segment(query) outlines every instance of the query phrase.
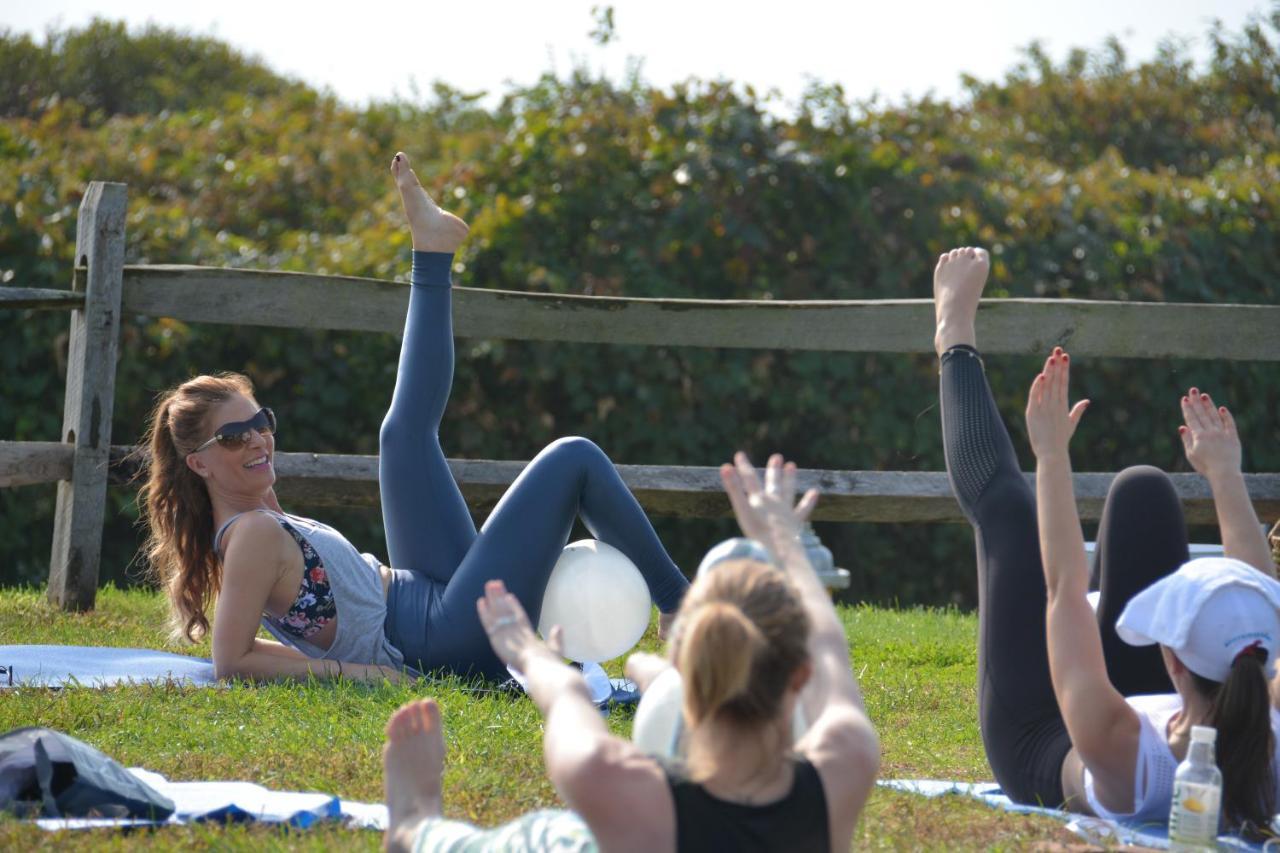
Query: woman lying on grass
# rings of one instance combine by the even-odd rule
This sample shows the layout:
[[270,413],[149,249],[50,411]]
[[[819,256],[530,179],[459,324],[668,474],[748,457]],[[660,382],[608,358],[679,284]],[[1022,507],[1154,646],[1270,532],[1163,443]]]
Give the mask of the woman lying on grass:
[[[634,743],[610,734],[580,674],[535,636],[521,603],[498,581],[489,582],[477,608],[497,656],[527,676],[529,691],[545,718],[544,753],[549,777],[573,812],[543,810],[489,832],[441,817],[444,744],[439,706],[431,699],[406,704],[389,720],[384,755],[386,799],[390,814],[387,847],[404,850],[485,849],[630,850],[846,851],[879,766],[878,739],[864,711],[842,626],[799,541],[802,522],[817,500],[812,491],[793,508],[795,468],[776,455],[768,461],[764,486],[742,454],[721,473],[743,532],[766,545],[783,568],[751,560],[726,560],[699,574],[679,610],[670,655],[684,682],[684,715],[689,728],[687,762],[667,762],[643,753]],[[797,701],[813,724],[793,748],[790,734]]]
[[1193,724],[1217,728],[1217,761],[1224,775],[1223,814],[1227,824],[1255,835],[1267,828],[1277,809],[1280,715],[1272,710],[1267,688],[1280,644],[1280,585],[1241,473],[1241,449],[1233,418],[1194,387],[1180,402],[1185,423],[1179,428],[1187,458],[1211,485],[1226,558],[1190,561],[1181,504],[1167,475],[1152,467],[1129,468],[1117,475],[1108,494],[1098,532],[1093,581],[1101,593],[1096,615],[1087,599],[1091,579],[1074,498],[1068,443],[1089,402],[1068,406],[1069,356],[1056,348],[1032,384],[1025,417],[1037,465],[1036,492],[1026,482],[986,381],[973,327],[989,264],[985,251],[966,247],[942,255],[935,272],[936,348],[940,357],[943,434],[948,470],[956,496],[977,533],[979,582],[979,708],[987,758],[1005,793],[1018,802],[1060,806],[1104,817],[1163,822],[1169,815],[1174,771],[1188,749]]
[[[273,493],[276,416],[258,404],[247,378],[233,374],[195,377],[160,397],[146,442],[150,449],[149,478],[140,495],[151,534],[146,548],[154,572],[168,590],[178,633],[194,641],[210,629],[207,609],[216,598],[212,651],[217,676],[261,679],[342,675],[355,679],[397,678],[402,666],[506,679],[506,669],[490,648],[473,606],[488,579],[501,578],[536,619],[550,574],[579,515],[596,537],[620,549],[640,569],[661,612],[660,633],[664,631],[689,583],[668,556],[645,515],[601,449],[583,438],[563,438],[542,451],[518,477],[478,533],[441,449],[438,432],[452,381],[451,256],[468,232],[466,224],[430,200],[403,154],[396,154],[391,168],[411,230],[413,253],[409,303],[394,394],[380,432],[379,480],[390,569],[357,550],[338,531],[313,520],[285,514]],[[259,623],[281,642],[257,639]]]

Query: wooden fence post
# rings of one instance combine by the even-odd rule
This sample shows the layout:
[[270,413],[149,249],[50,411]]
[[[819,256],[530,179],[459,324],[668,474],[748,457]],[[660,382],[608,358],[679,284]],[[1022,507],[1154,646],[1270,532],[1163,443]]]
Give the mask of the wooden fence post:
[[91,181],[78,213],[75,265],[87,267],[84,308],[72,311],[62,441],[74,448],[72,479],[58,482],[48,595],[50,601],[65,610],[92,610],[98,582],[108,476],[108,461],[119,335],[127,204],[126,184]]

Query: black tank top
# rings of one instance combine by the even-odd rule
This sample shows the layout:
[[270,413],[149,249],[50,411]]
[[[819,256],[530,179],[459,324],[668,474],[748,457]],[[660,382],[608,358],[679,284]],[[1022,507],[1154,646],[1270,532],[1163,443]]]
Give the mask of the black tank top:
[[792,789],[785,797],[773,803],[757,806],[737,804],[716,798],[699,785],[689,780],[682,765],[676,762],[662,763],[674,799],[677,837],[676,850],[685,853],[692,851],[775,851],[828,853],[831,848],[827,802],[819,773],[810,762],[798,755],[792,757],[795,769]]

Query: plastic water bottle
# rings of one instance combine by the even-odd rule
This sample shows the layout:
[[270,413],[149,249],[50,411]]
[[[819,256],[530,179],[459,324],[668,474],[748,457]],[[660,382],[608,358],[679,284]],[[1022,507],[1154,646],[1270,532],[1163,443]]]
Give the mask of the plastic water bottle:
[[1216,729],[1205,726],[1193,726],[1190,746],[1186,759],[1178,766],[1175,776],[1169,826],[1170,849],[1176,851],[1203,851],[1216,849],[1222,786],[1222,775],[1215,763],[1214,747],[1216,739]]

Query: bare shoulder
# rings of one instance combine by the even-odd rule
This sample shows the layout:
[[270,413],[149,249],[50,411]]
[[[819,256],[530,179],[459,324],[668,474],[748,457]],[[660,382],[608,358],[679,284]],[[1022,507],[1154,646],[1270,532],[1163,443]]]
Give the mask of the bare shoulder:
[[[292,540],[274,517],[262,512],[249,512],[236,519],[223,536],[222,544],[224,580],[246,574],[261,578],[263,567],[268,565],[278,569],[287,560]],[[279,574],[273,573],[268,576],[273,579]]]
[[674,802],[664,771],[657,761],[629,741],[612,736],[602,740],[568,777],[557,780],[567,802],[581,815],[605,851],[661,851],[674,849],[676,835]]
[[834,825],[847,825],[850,832],[876,780],[880,762],[880,746],[878,736],[866,714],[852,703],[839,702],[830,704],[797,744],[797,751],[812,763],[819,773]]

